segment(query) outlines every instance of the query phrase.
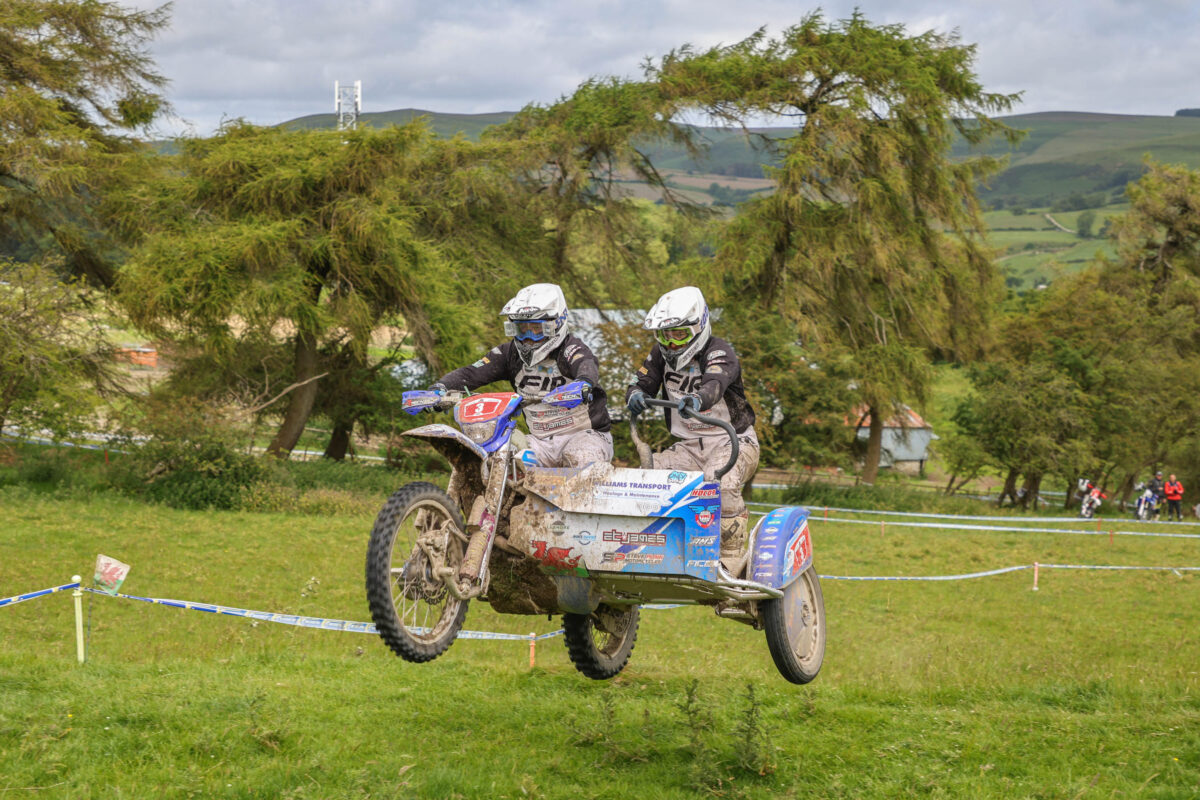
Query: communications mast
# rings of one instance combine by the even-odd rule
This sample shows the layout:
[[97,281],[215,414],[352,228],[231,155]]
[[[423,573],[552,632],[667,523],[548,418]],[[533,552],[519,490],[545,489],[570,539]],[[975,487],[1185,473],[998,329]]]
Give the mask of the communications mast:
[[361,112],[362,90],[360,80],[354,82],[353,86],[344,86],[335,80],[335,112],[337,119],[337,130],[354,130],[357,126],[358,119]]

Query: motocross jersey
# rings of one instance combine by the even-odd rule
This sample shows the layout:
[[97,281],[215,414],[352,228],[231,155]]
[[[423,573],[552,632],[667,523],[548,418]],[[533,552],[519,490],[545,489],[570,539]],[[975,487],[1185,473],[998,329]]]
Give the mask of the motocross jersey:
[[612,429],[604,390],[600,387],[598,359],[578,337],[569,334],[560,346],[542,361],[531,365],[526,365],[511,340],[495,347],[473,364],[454,370],[437,381],[451,390],[473,390],[498,380],[508,380],[516,392],[528,400],[538,400],[550,392],[576,380],[583,380],[591,385],[590,401],[573,409],[565,409],[545,403],[527,404],[523,410],[532,435],[539,438],[591,429],[604,433]]
[[[729,422],[738,434],[752,434],[755,415],[745,396],[739,359],[731,345],[721,338],[711,337],[705,347],[685,365],[678,369],[671,368],[656,345],[639,369],[636,382],[626,393],[639,389],[652,398],[661,391],[664,399],[677,400],[688,394],[697,394],[701,401],[700,409],[707,415]],[[667,410],[668,425],[673,435],[684,440],[708,436],[726,436],[721,428],[681,417],[678,413]]]

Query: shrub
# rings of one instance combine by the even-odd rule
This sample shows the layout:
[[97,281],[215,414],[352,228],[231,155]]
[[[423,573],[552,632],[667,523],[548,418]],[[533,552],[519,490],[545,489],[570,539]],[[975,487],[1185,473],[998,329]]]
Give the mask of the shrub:
[[245,492],[265,475],[264,465],[254,456],[238,450],[231,422],[214,407],[192,398],[159,398],[152,398],[134,413],[134,418],[128,422],[122,448],[128,451],[124,486],[128,490],[173,507],[193,509],[233,509],[240,508]]

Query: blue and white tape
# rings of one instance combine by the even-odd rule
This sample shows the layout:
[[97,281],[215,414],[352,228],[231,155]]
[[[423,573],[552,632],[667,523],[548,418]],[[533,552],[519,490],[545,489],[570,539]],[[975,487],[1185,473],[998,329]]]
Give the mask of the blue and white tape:
[[[1135,521],[1123,516],[1117,516],[1086,518],[1057,516],[1043,517],[1025,517],[1010,515],[964,515],[872,509],[859,509],[825,506],[801,505],[814,515],[823,512],[828,512],[922,518],[979,521],[998,521],[1011,523],[1034,522],[1052,522],[1067,525],[1093,525],[1107,521],[1111,524],[1115,524],[1119,521]],[[1164,521],[1142,523],[1157,526],[1200,526],[1200,522]],[[747,502],[745,505],[766,508],[776,508],[778,504]]]
[[1158,538],[1200,539],[1200,534],[1174,533],[1158,531],[1094,530],[1005,526],[960,525],[931,522],[911,522],[887,520],[868,520],[835,518],[819,519],[809,518],[815,524],[852,524],[878,526],[883,525],[890,527],[911,527],[927,529],[980,531],[989,532],[1046,533],[1087,536],[1128,536]]
[[12,605],[56,593],[66,590],[79,588],[80,584],[76,582],[11,597],[0,599],[0,607]]
[[[259,611],[221,605],[161,598],[151,598],[117,593],[115,597],[171,607],[250,619],[255,621],[289,625],[306,628],[355,633],[378,634],[377,629],[373,623]],[[540,635],[515,634],[481,631],[460,631],[457,638],[487,640],[517,640],[526,641],[542,639],[563,634],[561,630]],[[114,596],[100,590],[85,587],[85,591],[104,596]]]

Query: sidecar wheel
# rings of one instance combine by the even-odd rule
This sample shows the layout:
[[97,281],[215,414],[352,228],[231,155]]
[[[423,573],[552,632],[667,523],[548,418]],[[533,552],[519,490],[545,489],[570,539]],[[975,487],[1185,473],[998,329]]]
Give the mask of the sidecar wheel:
[[785,589],[783,598],[760,601],[760,607],[768,646],[776,666],[785,679],[796,684],[806,684],[815,679],[822,665],[826,638],[826,628],[822,593],[815,567],[811,565]]
[[463,623],[469,603],[452,596],[438,574],[439,568],[450,567],[456,571],[463,558],[466,544],[465,525],[460,511],[446,493],[432,483],[416,482],[402,487],[390,497],[379,514],[371,534],[366,561],[366,587],[371,615],[381,638],[399,656],[410,662],[427,662],[445,652],[453,642]]
[[600,680],[611,678],[620,673],[627,663],[636,642],[640,611],[638,606],[612,606],[601,604],[592,614],[564,613],[563,618],[564,637],[571,660],[580,672],[590,678]]

